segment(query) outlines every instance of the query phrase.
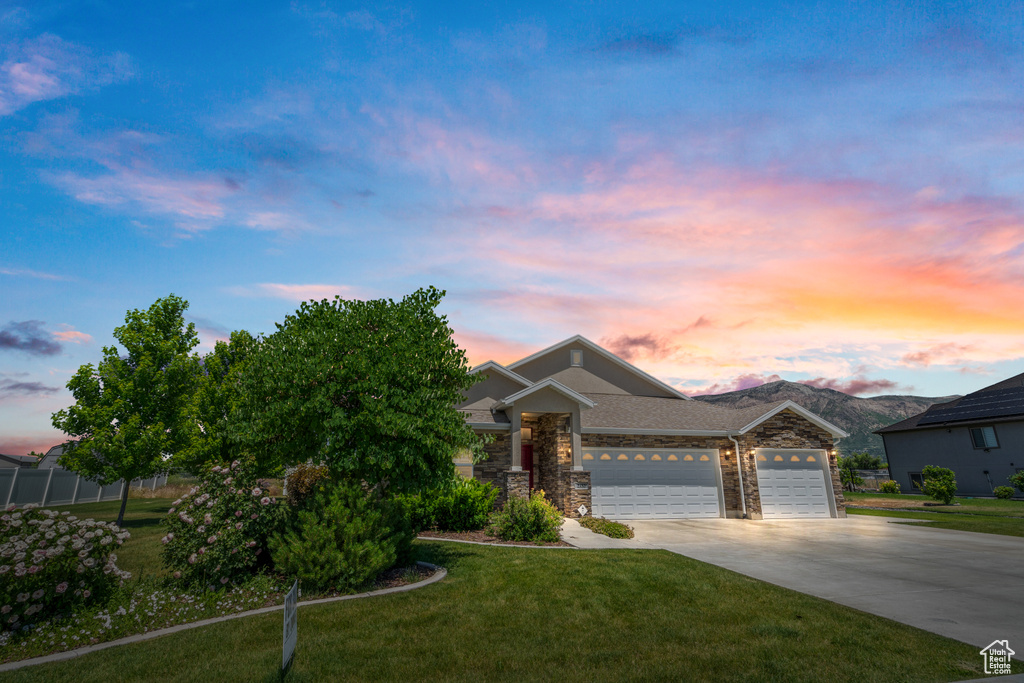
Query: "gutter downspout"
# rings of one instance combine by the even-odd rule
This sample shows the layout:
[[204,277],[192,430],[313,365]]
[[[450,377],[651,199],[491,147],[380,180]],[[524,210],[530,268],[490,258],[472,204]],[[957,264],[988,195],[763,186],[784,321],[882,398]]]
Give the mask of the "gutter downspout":
[[736,455],[740,497],[741,502],[742,518],[747,518],[747,513],[745,503],[745,496],[742,475],[741,453],[739,444],[732,435],[726,435],[730,440],[734,444]]

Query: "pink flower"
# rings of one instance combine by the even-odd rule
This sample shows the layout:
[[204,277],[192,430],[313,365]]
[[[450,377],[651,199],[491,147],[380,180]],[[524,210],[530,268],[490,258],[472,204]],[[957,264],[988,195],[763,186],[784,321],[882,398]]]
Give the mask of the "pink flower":
[[207,541],[209,544],[213,544],[217,539],[216,540],[216,536],[211,535],[207,540]]
[[213,520],[211,514],[207,513],[204,517],[204,522],[207,524],[211,524]]
[[89,598],[91,595],[91,591],[87,589],[85,591],[84,589],[83,596],[85,598]]
[[238,517],[242,516],[242,514],[243,514],[241,510],[239,510],[235,512],[235,516]]
[[165,536],[161,538],[161,543],[165,545],[169,542],[170,539],[166,536]]
[[67,591],[68,586],[68,582],[62,582],[56,586],[56,591],[58,594],[62,594]]
[[38,572],[42,570],[41,566],[33,565],[29,567],[28,572],[29,574],[33,574]]
[[[176,571],[174,572],[173,573],[173,577],[176,579],[180,579],[182,575],[180,571]],[[175,598],[171,598],[172,602]]]
[[32,598],[35,600],[39,600],[41,598],[45,595],[45,590],[43,589],[38,589],[32,594]]
[[236,460],[231,463],[231,469],[235,469],[239,466],[240,462],[239,460]]
[[260,496],[262,494],[262,490],[259,488],[253,488],[251,492],[254,497]]
[[175,512],[175,508],[173,507],[171,507],[168,512],[168,514],[172,514]]
[[258,515],[255,513],[254,513],[250,516],[253,520],[257,519]]
[[205,554],[205,547],[201,547],[198,551],[198,554],[202,555]]
[[227,583],[228,582],[228,578],[226,577],[222,577],[220,580],[220,581],[222,585]]
[[241,530],[243,525],[242,524],[241,522],[237,522],[235,526],[236,530]]
[[196,554],[192,554],[188,559],[189,564],[193,564],[197,561],[195,560],[197,559]]
[[269,497],[262,497],[260,503],[265,506],[269,504],[271,500]]
[[0,610],[0,614],[8,614],[12,609],[13,608],[9,605],[4,605]]

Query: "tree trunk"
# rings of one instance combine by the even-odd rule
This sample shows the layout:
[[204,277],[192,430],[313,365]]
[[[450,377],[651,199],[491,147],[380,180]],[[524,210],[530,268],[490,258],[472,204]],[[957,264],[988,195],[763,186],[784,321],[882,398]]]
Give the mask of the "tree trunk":
[[126,481],[123,487],[120,508],[116,523],[118,527],[123,527],[123,520],[130,487],[130,481]]

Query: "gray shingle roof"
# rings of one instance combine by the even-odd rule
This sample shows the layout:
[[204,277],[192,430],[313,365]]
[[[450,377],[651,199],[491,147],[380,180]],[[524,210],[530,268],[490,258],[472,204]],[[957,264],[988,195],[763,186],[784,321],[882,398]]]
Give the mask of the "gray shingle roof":
[[474,410],[460,410],[465,417],[466,422],[474,424],[492,424],[496,426],[510,425],[510,422],[505,412],[501,411],[481,410],[472,409]]
[[737,410],[696,401],[686,401],[678,399],[609,394],[585,394],[597,404],[594,408],[581,412],[582,428],[674,430],[713,431],[729,431],[741,429],[786,401],[779,401]]

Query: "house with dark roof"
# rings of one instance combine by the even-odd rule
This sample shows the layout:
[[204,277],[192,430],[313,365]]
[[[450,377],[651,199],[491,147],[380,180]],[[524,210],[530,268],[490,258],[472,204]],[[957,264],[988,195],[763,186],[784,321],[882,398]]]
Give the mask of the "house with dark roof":
[[0,454],[0,468],[29,468],[35,466],[38,461],[38,457],[31,455],[12,455]]
[[892,479],[898,482],[905,492],[920,490],[922,483],[922,470],[927,464],[951,469],[956,475],[959,494],[967,496],[991,496],[995,487],[1009,485],[1008,477],[1024,469],[1024,374],[1020,374],[952,401],[933,405],[923,412],[876,431],[882,437]]
[[458,408],[476,433],[489,436],[486,459],[478,463],[458,462],[463,473],[498,486],[503,499],[541,488],[560,510],[572,517],[589,514],[615,519],[746,518],[821,518],[845,516],[834,443],[847,433],[790,400],[737,410],[696,401],[578,334],[507,366],[491,361],[472,369],[485,378],[468,390]]

